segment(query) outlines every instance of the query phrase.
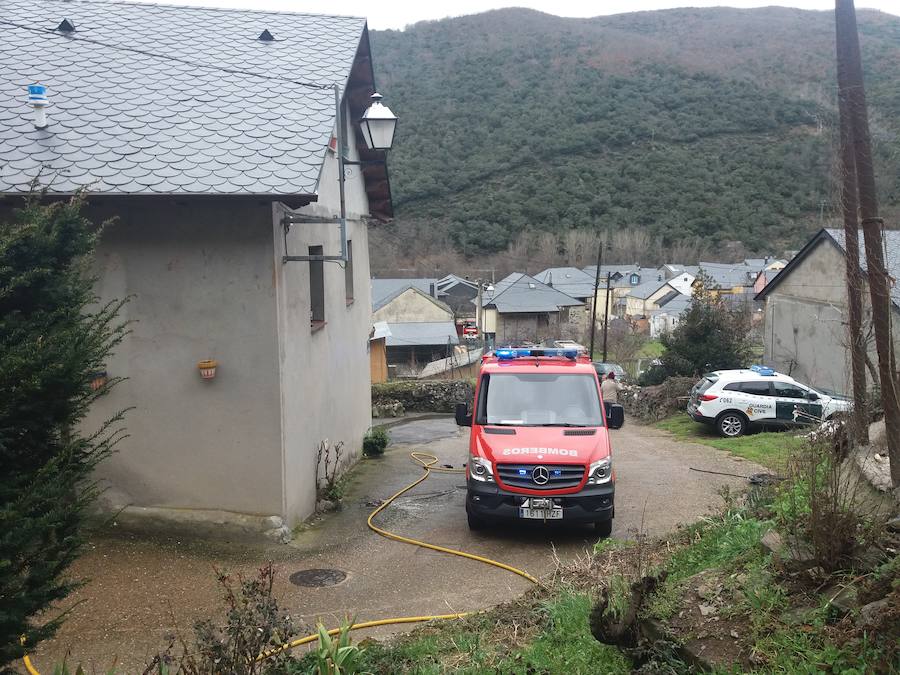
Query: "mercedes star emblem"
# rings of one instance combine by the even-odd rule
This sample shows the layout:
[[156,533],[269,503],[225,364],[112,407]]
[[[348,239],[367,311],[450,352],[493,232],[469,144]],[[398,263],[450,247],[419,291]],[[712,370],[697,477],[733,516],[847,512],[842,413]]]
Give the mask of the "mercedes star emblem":
[[538,466],[533,469],[532,476],[533,482],[538,485],[544,485],[548,483],[549,479],[549,472],[547,468],[543,466]]

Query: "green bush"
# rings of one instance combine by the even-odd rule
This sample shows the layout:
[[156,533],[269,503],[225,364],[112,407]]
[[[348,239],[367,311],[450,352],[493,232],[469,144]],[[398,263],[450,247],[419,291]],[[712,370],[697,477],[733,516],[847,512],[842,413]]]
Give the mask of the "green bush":
[[389,436],[383,427],[376,427],[365,434],[363,441],[363,454],[368,457],[373,457],[382,455],[389,442]]
[[648,386],[653,386],[661,384],[669,377],[669,373],[663,365],[659,364],[654,364],[640,374],[638,378],[638,384],[643,387]]

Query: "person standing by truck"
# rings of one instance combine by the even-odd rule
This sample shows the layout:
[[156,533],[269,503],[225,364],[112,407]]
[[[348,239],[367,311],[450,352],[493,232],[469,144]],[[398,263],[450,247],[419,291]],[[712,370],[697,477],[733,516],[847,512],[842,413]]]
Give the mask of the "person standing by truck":
[[611,404],[618,403],[618,392],[623,389],[623,385],[616,381],[615,376],[615,372],[611,371],[603,381],[601,384],[601,394],[604,404]]

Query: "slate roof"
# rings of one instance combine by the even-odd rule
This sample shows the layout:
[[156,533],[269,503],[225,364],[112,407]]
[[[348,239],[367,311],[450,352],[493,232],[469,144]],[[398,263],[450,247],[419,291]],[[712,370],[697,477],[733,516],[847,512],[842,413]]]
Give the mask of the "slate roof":
[[496,283],[493,296],[483,296],[482,307],[494,306],[499,313],[522,313],[557,312],[563,307],[583,305],[584,303],[542,283],[533,277],[520,273],[512,273],[502,280]]
[[[652,314],[658,314],[663,313],[671,315],[674,314],[679,315],[689,307],[691,302],[691,297],[680,293],[675,292],[674,296],[669,298],[664,304],[661,300],[658,309],[649,311]],[[671,294],[667,294],[667,297]]]
[[430,346],[451,344],[456,346],[459,342],[454,321],[428,322],[388,323],[390,334],[386,339],[386,346]]
[[700,270],[708,276],[712,278],[714,285],[720,288],[725,289],[741,286],[753,286],[758,270],[754,269],[742,263],[722,263],[704,262],[700,261],[699,266]]
[[633,287],[627,297],[633,297],[639,299],[647,299],[661,288],[668,285],[668,281],[659,278],[655,276],[650,280]]
[[[559,267],[555,268],[549,268],[535,275],[537,280],[554,288],[574,298],[581,299],[593,297],[595,292],[594,285],[594,278],[576,267]],[[605,284],[605,277],[603,283]]]
[[[824,240],[831,241],[842,253],[846,254],[844,230],[827,228],[819,231],[788,263],[754,298],[763,301],[769,292],[775,289],[812,250],[815,246]],[[889,276],[896,280],[900,278],[900,230],[884,230],[884,241],[885,265]],[[860,266],[864,274],[868,271],[865,253],[863,231],[859,230],[859,246]],[[890,288],[891,303],[900,311],[900,289],[895,282]],[[843,279],[844,270],[840,269],[832,272]]]
[[371,284],[372,309],[376,311],[387,304],[407,289],[414,288],[433,298],[432,293],[433,287],[436,293],[438,279],[430,278],[372,278]]
[[[601,280],[600,287],[605,289],[605,278],[608,270],[612,276],[610,284],[611,288],[634,288],[642,282],[654,277],[659,274],[657,268],[645,268],[635,264],[629,265],[601,265],[600,276]],[[593,279],[596,269],[596,265],[584,267],[582,271]],[[630,281],[630,277],[632,273],[637,273],[640,279],[638,284],[633,285]],[[616,280],[615,276],[617,273],[622,276]]]
[[[334,82],[344,87],[367,23],[361,18],[83,0],[3,0],[0,21],[0,193],[22,193],[41,169],[41,181],[53,193],[67,193],[84,186],[105,194],[246,194],[287,195],[314,194],[334,121]],[[37,82],[47,85],[49,127],[36,130],[25,86]],[[64,18],[75,24],[75,32],[64,33],[54,30]],[[276,38],[269,42],[256,39],[266,29]]]
[[463,285],[477,291],[477,283],[453,274],[448,274],[437,281],[437,285],[441,292],[459,285]]

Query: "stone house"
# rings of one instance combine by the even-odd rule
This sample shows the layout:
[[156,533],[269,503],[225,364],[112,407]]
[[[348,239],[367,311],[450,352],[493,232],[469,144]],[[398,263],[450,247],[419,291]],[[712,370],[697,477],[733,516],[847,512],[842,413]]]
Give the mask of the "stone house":
[[[0,58],[0,217],[7,220],[37,177],[50,201],[87,189],[86,215],[95,222],[116,218],[101,236],[95,262],[100,300],[130,297],[122,318],[131,321],[131,332],[107,363],[108,375],[128,378],[95,404],[85,428],[92,430],[121,409],[134,406],[125,419],[129,436],[98,470],[108,507],[120,511],[118,521],[152,518],[270,529],[277,538],[315,510],[318,442],[341,443],[352,461],[371,422],[368,342],[371,326],[367,221],[393,215],[385,164],[369,164],[346,171],[346,239],[341,238],[335,99],[337,88],[348,160],[377,160],[384,155],[368,150],[357,124],[375,88],[367,24],[360,18],[92,1],[9,0],[5,3]],[[50,100],[45,128],[37,128],[24,85],[43,82]],[[348,262],[284,261],[285,256],[340,255],[345,241]],[[197,362],[216,359],[215,378],[202,379]]]
[[[845,283],[845,260],[844,233],[842,229],[819,230],[755,298],[764,303],[764,362],[773,367],[817,388],[849,394],[851,390],[847,297]],[[886,230],[884,234],[886,266],[891,277],[900,278],[900,231]],[[895,326],[900,315],[900,290],[895,285],[891,290],[891,316]],[[864,281],[862,292],[865,319],[864,332],[871,334],[870,307],[868,288]],[[869,360],[877,373],[877,359],[873,335],[870,341]],[[860,263],[865,273],[866,265],[862,234],[860,230]],[[895,351],[900,340],[895,329]]]
[[523,273],[512,273],[494,285],[494,290],[484,295],[482,299],[482,316],[480,321],[488,348],[527,343],[539,343],[554,339],[581,339],[581,325],[569,321],[569,313],[574,307],[583,310],[583,302],[567,295]]

